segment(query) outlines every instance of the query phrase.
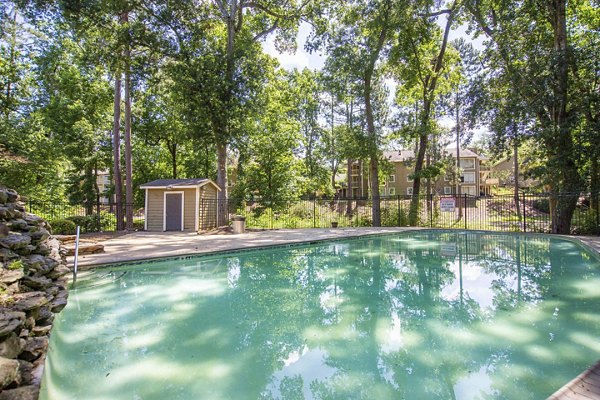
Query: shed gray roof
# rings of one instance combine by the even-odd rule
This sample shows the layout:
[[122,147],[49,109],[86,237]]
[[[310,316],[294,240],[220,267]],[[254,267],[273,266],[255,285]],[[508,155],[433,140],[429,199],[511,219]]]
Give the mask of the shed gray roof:
[[205,178],[192,178],[188,179],[160,179],[145,183],[139,187],[143,189],[152,187],[153,188],[163,187],[166,188],[170,186],[175,187],[196,187],[203,186],[208,183],[213,184],[219,190],[221,189],[214,182],[209,179]]

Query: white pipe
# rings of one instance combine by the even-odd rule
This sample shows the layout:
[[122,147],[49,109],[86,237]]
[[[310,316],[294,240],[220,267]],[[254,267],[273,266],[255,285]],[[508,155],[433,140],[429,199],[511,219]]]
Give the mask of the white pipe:
[[80,238],[80,226],[76,226],[76,234],[75,251],[74,258],[73,279],[73,284],[75,283],[77,278],[78,260],[79,236]]

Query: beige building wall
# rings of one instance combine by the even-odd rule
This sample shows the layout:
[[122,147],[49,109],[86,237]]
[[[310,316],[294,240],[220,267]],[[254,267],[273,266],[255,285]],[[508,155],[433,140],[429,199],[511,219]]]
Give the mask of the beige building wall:
[[[414,172],[413,166],[408,166],[404,161],[395,161],[393,164],[393,174],[387,177],[383,195],[388,196],[399,195],[403,196],[412,195],[413,180],[408,177]],[[481,192],[480,171],[480,165],[479,160],[475,157],[461,157],[462,169],[465,182],[461,183],[461,194],[466,194],[475,196],[479,196]],[[433,183],[433,191],[441,195],[455,193],[455,186],[451,180],[441,177]],[[423,191],[426,187],[426,182],[422,182]]]

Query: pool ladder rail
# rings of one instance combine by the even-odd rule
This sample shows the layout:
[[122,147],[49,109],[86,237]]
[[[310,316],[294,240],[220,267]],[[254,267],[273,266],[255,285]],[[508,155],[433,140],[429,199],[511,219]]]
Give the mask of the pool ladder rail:
[[80,228],[79,224],[76,228],[76,239],[75,244],[74,261],[73,272],[72,285],[75,286],[77,278],[78,266],[78,254],[79,246],[80,232]]

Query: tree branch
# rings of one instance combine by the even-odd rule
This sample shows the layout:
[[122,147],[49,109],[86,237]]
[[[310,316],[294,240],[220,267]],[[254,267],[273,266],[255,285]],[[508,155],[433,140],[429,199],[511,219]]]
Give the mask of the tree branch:
[[215,3],[218,7],[222,14],[223,18],[227,19],[229,16],[227,10],[224,5],[222,0],[214,0]]
[[278,27],[279,20],[276,20],[273,25],[269,28],[259,33],[255,36],[254,35],[253,41],[257,41],[262,38],[268,35],[277,29]]
[[449,14],[453,11],[450,9],[443,9],[445,10],[440,10],[435,12],[423,14],[418,14],[419,17],[424,17],[426,18],[439,16],[445,14]]

